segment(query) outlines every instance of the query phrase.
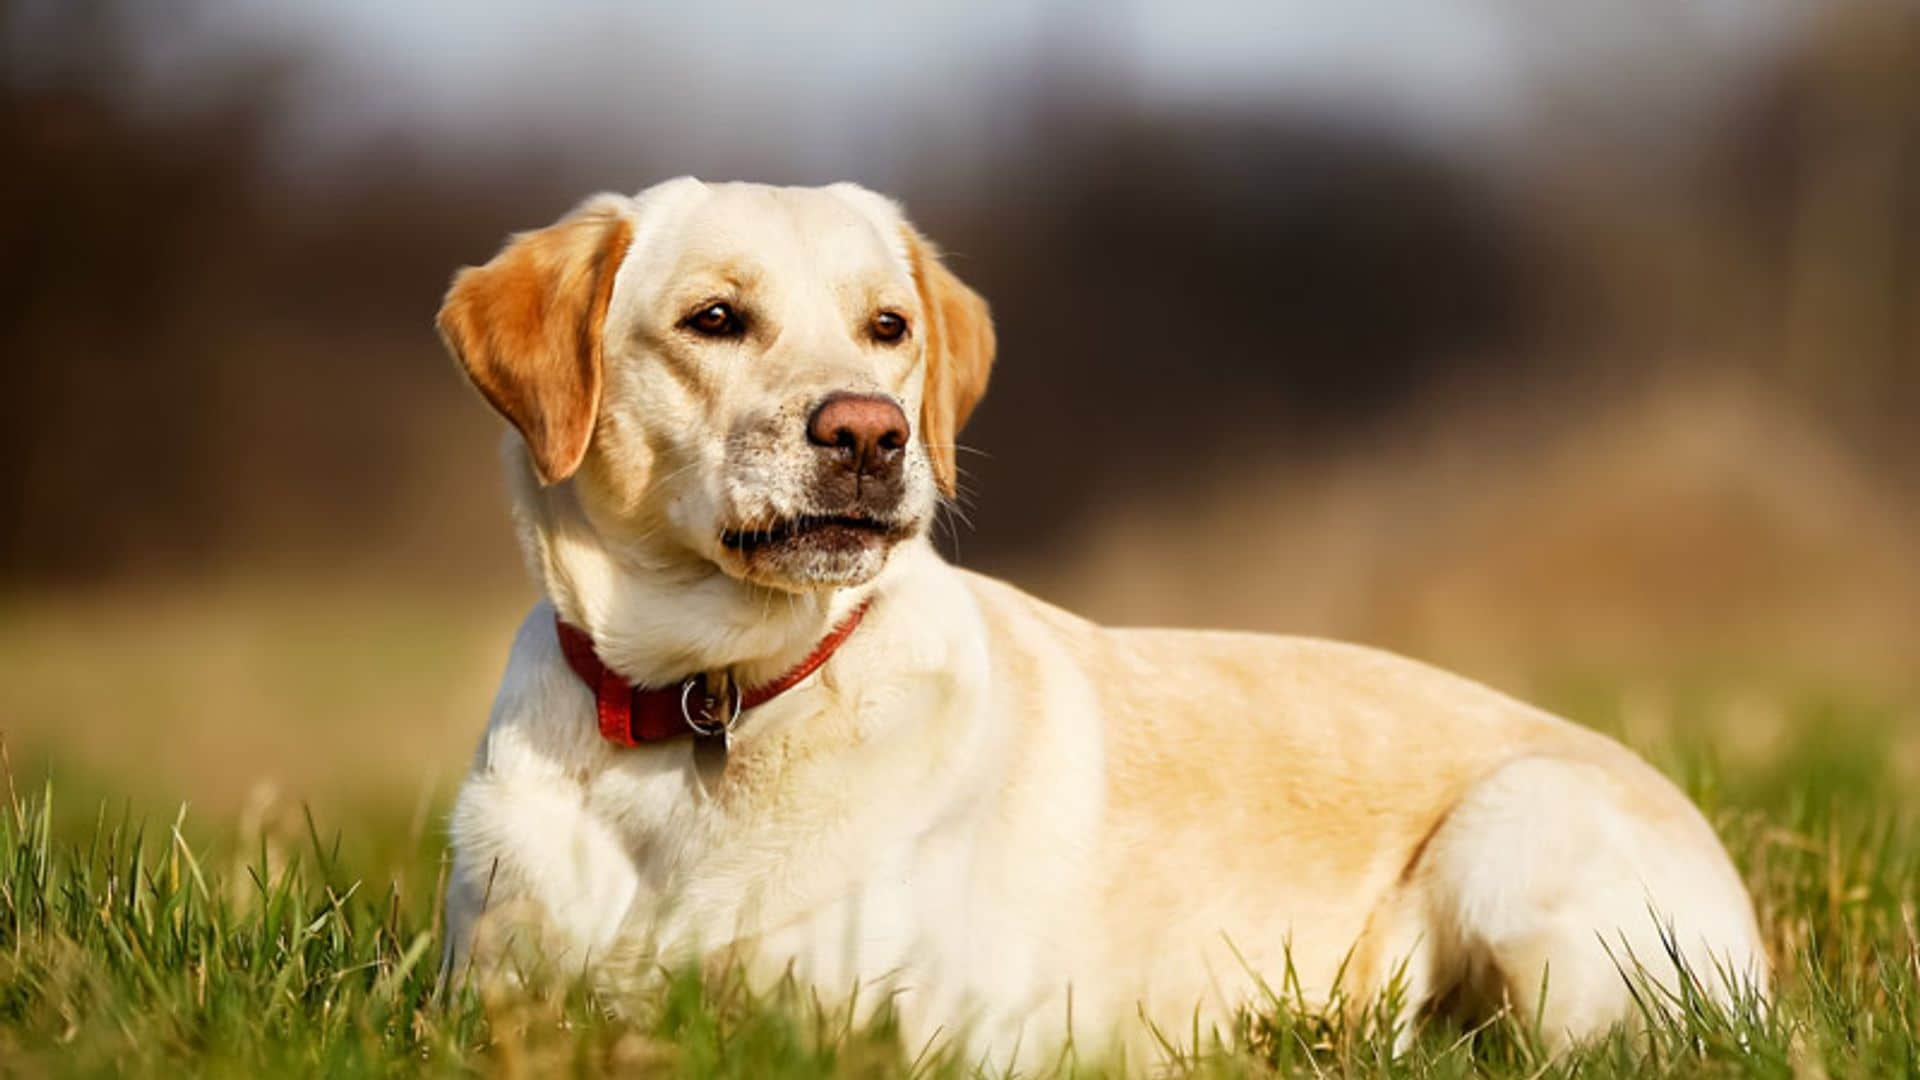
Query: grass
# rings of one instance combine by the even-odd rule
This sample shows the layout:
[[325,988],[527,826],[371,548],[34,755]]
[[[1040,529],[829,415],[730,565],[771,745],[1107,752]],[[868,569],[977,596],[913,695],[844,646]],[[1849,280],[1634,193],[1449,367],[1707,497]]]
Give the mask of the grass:
[[[434,828],[368,814],[343,833],[328,832],[304,812],[237,814],[219,821],[147,820],[107,803],[67,808],[50,779],[16,791],[11,773],[0,821],[0,1072],[25,1075],[631,1073],[703,1076],[967,1075],[967,1062],[903,1043],[885,1015],[856,1025],[792,985],[754,994],[731,973],[675,972],[638,1000],[608,1002],[577,986],[523,991],[437,988],[436,896],[443,852]],[[1636,1034],[1622,1033],[1557,1059],[1544,1052],[1523,1009],[1470,1029],[1434,1019],[1398,1054],[1386,1026],[1308,1010],[1285,973],[1273,973],[1270,995],[1227,1031],[1170,1033],[1158,1072],[1199,1076],[1319,1075],[1368,1076],[1920,1075],[1920,830],[1903,797],[1915,767],[1911,714],[1839,696],[1624,690],[1589,678],[1548,687],[1549,702],[1626,738],[1684,785],[1716,822],[1754,891],[1779,976],[1774,1009],[1726,1011],[1689,999]]]

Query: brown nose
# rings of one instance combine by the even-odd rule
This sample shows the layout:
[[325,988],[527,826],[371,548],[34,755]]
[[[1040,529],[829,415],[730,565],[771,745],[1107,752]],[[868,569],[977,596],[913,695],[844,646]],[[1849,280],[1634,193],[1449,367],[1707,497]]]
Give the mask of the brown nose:
[[808,438],[811,443],[833,454],[842,466],[861,475],[882,475],[896,470],[909,436],[907,417],[896,402],[884,395],[837,393],[824,398],[808,420]]

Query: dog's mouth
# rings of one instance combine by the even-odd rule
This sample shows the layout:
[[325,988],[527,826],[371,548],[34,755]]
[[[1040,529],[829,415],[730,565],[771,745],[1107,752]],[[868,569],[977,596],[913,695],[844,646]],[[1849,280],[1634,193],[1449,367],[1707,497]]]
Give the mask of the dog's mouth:
[[823,550],[848,550],[897,539],[901,531],[898,525],[863,515],[804,515],[783,519],[755,528],[730,529],[721,534],[723,547],[747,557],[769,550],[785,548],[817,548]]

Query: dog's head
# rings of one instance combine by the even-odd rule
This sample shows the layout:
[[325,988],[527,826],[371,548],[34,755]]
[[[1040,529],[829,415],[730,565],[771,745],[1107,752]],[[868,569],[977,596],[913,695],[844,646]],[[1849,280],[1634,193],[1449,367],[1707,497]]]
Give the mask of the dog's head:
[[852,185],[794,189],[680,179],[633,196],[597,195],[554,226],[514,237],[491,262],[459,272],[437,318],[441,335],[476,387],[520,434],[528,467],[542,485],[572,484],[599,532],[614,540],[672,545],[738,579],[795,592],[861,584],[877,576],[897,543],[927,530],[939,498],[956,489],[955,436],[985,389],[995,342],[985,303],[949,272],[891,201]]

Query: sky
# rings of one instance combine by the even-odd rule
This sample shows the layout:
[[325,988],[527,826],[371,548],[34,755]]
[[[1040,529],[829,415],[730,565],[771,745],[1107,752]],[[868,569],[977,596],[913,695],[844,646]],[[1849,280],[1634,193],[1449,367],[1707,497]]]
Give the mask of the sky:
[[1808,5],[1789,0],[1368,0],[1362,4],[1304,0],[969,2],[839,0],[775,3],[716,0],[670,5],[620,0],[564,0],[519,4],[477,0],[208,0],[189,8],[157,0],[142,33],[156,100],[191,99],[196,80],[241,51],[283,47],[307,58],[295,85],[287,153],[320,155],[386,131],[405,130],[455,154],[531,137],[674,140],[719,169],[777,158],[807,172],[887,158],[892,147],[931,140],[983,145],[1022,123],[1036,87],[1075,83],[1131,109],[1176,109],[1193,106],[1310,109],[1367,117],[1436,141],[1500,140],[1533,122],[1544,86],[1635,122],[1708,107],[1729,73],[1779,40]]

